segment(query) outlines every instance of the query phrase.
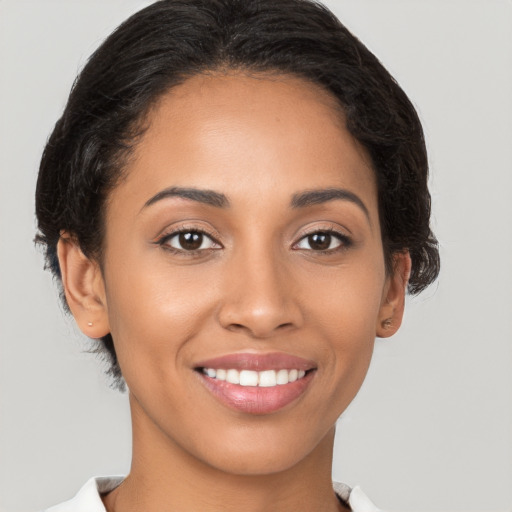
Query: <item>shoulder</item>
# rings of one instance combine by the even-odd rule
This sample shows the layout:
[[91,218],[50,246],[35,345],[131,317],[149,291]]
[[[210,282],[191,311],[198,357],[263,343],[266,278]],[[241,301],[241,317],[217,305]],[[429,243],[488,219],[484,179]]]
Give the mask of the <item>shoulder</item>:
[[333,488],[336,493],[343,502],[348,505],[353,512],[383,512],[375,506],[367,496],[363,492],[359,486],[352,488],[343,483],[333,482]]
[[61,504],[46,509],[41,512],[106,512],[101,498],[101,494],[111,491],[121,483],[124,477],[119,476],[113,477],[97,477],[89,479],[86,483],[80,490],[75,497]]

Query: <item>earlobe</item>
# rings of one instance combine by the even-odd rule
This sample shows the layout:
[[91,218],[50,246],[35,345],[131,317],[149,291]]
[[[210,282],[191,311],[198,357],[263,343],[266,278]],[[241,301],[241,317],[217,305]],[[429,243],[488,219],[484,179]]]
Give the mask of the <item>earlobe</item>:
[[383,338],[389,337],[397,332],[401,324],[403,316],[405,304],[405,297],[411,270],[411,259],[408,251],[397,253],[393,256],[393,268],[392,273],[387,279],[377,320],[376,331],[377,336]]
[[85,256],[76,240],[69,233],[62,232],[57,247],[57,251],[62,278],[62,282],[67,303],[78,326],[85,335],[92,338],[101,338],[110,332],[108,320],[107,308],[103,278],[99,264]]

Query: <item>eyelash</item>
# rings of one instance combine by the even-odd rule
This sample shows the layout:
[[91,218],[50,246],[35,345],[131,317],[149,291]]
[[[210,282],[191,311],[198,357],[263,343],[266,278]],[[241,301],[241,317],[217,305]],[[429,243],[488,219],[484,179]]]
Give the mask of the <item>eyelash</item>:
[[[348,236],[331,227],[324,229],[318,229],[311,232],[305,234],[294,244],[294,248],[301,242],[312,236],[316,235],[321,234],[327,235],[336,239],[340,242],[339,246],[332,249],[318,250],[309,249],[305,249],[308,253],[309,251],[315,254],[323,254],[327,255],[334,254],[341,252],[350,248],[353,244],[353,240]],[[298,248],[294,250],[302,250]]]
[[[203,229],[193,228],[181,227],[170,232],[162,234],[154,243],[166,250],[178,255],[191,257],[196,256],[206,251],[210,252],[216,250],[224,248],[213,234]],[[305,234],[295,243],[293,244],[292,249],[299,251],[302,250],[318,254],[334,254],[350,248],[353,244],[352,238],[332,228],[326,229],[318,229]],[[171,246],[167,243],[174,238],[182,234],[191,234],[193,233],[208,237],[212,243],[218,246],[214,248],[198,249],[193,250],[179,249]],[[327,235],[336,239],[340,242],[339,246],[332,249],[319,250],[309,249],[302,249],[297,247],[301,242],[312,236],[320,234]]]
[[[188,257],[196,256],[207,251],[209,252],[223,248],[223,247],[213,234],[204,229],[195,227],[189,227],[184,226],[169,232],[162,234],[154,243],[163,249],[177,255]],[[182,234],[193,234],[191,233],[204,236],[211,240],[212,243],[218,246],[218,247],[213,248],[190,250],[176,248],[169,245],[169,241]]]

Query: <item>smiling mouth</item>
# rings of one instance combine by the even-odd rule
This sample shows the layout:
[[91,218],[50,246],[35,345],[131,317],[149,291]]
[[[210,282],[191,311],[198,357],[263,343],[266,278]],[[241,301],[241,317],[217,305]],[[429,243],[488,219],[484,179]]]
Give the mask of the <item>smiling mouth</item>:
[[239,412],[260,415],[273,413],[282,409],[296,401],[305,394],[317,371],[316,365],[312,362],[298,357],[278,353],[270,354],[252,354],[232,354],[200,363],[194,369],[199,376],[202,383],[213,396],[224,405]]
[[307,372],[311,372],[313,370],[291,369],[267,370],[261,371],[247,370],[227,369],[201,368],[202,373],[215,380],[224,381],[229,383],[246,387],[271,387],[289,384],[304,378]]

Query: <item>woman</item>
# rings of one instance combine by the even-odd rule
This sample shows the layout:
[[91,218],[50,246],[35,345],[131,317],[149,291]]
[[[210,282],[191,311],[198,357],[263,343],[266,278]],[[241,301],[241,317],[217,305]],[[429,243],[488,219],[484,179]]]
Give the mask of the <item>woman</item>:
[[48,266],[61,282],[67,305],[84,334],[97,340],[111,359],[110,372],[120,387],[126,382],[129,392],[133,431],[132,469],[125,479],[90,480],[74,500],[51,510],[131,511],[136,510],[373,510],[363,492],[330,482],[335,421],[358,392],[370,363],[375,336],[388,337],[400,327],[406,290],[417,294],[435,279],[439,269],[437,243],[429,228],[430,198],[427,187],[427,162],[421,125],[409,100],[376,58],[323,7],[306,0],[162,0],[137,13],[117,29],[93,55],[79,77],[43,154],[36,195],[39,241],[45,247]]

